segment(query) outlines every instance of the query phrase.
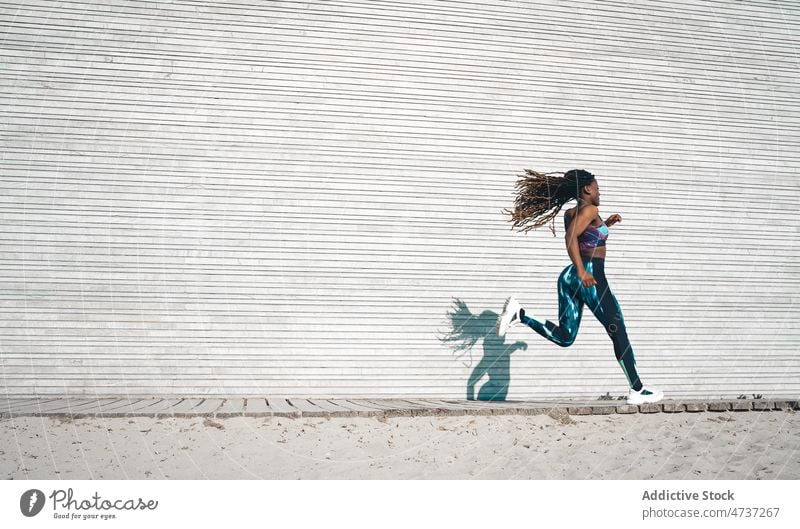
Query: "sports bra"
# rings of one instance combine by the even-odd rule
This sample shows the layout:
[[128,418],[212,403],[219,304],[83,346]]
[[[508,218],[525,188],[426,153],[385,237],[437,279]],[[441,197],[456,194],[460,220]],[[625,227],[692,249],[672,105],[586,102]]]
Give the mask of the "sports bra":
[[[606,240],[610,234],[607,226],[604,221],[599,227],[589,225],[584,232],[578,237],[579,247],[582,250],[590,250],[597,247],[606,245]],[[564,216],[565,230],[568,226],[568,215],[566,210]]]

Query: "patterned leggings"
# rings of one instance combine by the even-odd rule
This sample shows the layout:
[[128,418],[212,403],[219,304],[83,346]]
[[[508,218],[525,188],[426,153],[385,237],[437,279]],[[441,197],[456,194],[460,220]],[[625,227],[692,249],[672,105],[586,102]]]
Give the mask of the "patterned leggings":
[[558,279],[559,309],[559,326],[547,320],[543,323],[526,315],[522,317],[522,322],[547,339],[563,347],[568,347],[575,341],[585,303],[601,323],[612,340],[616,357],[621,366],[630,386],[635,390],[641,389],[642,385],[636,370],[636,363],[633,351],[628,338],[621,309],[607,282],[604,271],[604,258],[583,258],[584,268],[596,279],[596,286],[584,287],[578,277],[575,265],[571,264],[564,268]]

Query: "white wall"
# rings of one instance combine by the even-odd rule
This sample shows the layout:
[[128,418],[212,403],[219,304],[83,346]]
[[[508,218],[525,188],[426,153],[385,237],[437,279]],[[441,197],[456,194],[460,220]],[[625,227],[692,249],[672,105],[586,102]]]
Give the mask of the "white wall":
[[[526,235],[512,232],[502,209],[513,205],[514,182],[525,167],[552,172],[584,167],[597,175],[602,189],[601,215],[622,214],[608,241],[607,276],[622,307],[642,378],[676,397],[798,394],[798,224],[800,129],[797,52],[800,6],[795,2],[443,2],[409,1],[213,2],[69,1],[27,0],[1,6],[0,69],[2,122],[0,280],[0,384],[5,395],[215,394],[352,397],[402,395],[460,398],[485,343],[462,355],[439,342],[453,298],[463,299],[471,313],[498,312],[507,293],[516,293],[533,314],[557,320],[556,278],[569,261],[563,242],[563,212],[555,220],[556,238],[546,228]],[[576,344],[562,349],[525,328],[514,328],[506,338],[529,343],[508,360],[509,399],[621,395],[628,387],[603,326],[586,310]]]

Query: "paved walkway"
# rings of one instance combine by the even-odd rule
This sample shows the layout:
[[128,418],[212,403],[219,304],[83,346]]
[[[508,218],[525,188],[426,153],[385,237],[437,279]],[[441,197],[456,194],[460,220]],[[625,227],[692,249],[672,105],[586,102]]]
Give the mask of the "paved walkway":
[[790,398],[780,399],[692,400],[666,400],[655,404],[629,405],[621,400],[567,401],[479,401],[430,399],[426,398],[359,399],[293,398],[82,398],[67,398],[41,397],[37,399],[0,399],[0,419],[24,416],[119,417],[142,416],[159,416],[180,417],[197,416],[220,417],[248,416],[330,417],[379,416],[494,415],[510,415],[560,414],[581,415],[676,412],[800,410],[800,400]]

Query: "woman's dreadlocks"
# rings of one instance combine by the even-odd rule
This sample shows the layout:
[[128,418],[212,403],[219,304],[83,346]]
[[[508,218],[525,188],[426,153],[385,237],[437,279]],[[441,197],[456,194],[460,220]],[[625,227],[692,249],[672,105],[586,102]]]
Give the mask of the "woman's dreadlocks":
[[[511,215],[512,229],[517,229],[524,233],[544,225],[556,216],[564,204],[570,200],[579,198],[582,187],[591,183],[596,178],[593,174],[582,169],[569,170],[561,176],[552,176],[557,173],[541,173],[525,168],[525,175],[521,175],[515,186],[517,190],[514,210],[503,209],[504,212]],[[551,223],[550,230],[556,235],[555,230]]]

